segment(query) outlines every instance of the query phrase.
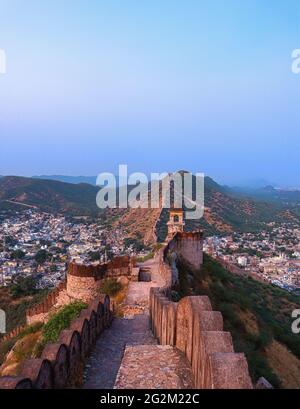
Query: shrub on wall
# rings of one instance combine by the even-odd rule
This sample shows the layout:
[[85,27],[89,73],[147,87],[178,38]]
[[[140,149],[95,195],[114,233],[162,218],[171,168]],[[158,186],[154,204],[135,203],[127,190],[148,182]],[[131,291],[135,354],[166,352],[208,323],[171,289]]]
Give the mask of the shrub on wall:
[[106,294],[112,297],[118,294],[123,288],[122,284],[119,282],[114,278],[108,278],[104,280],[103,280],[101,284],[100,289],[101,293]]
[[69,327],[72,320],[79,316],[80,312],[85,308],[87,308],[87,304],[83,302],[79,301],[67,305],[62,308],[59,312],[51,317],[48,322],[44,325],[43,330],[43,343],[45,344],[49,342],[56,342],[58,339],[61,331]]
[[142,263],[151,259],[154,257],[154,252],[150,252],[146,255],[141,257],[139,257],[135,260],[140,263]]

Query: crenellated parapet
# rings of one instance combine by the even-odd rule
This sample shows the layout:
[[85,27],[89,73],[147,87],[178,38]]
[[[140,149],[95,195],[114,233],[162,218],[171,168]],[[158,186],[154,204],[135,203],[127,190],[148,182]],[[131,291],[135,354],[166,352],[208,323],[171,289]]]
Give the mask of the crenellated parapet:
[[223,329],[223,318],[221,313],[212,309],[211,302],[207,296],[190,296],[182,298],[179,302],[171,301],[169,295],[173,282],[172,268],[168,262],[168,253],[174,251],[183,257],[195,267],[199,268],[202,263],[203,257],[201,232],[189,233],[178,232],[163,250],[162,248],[159,253],[159,271],[166,283],[165,288],[150,288],[150,319],[152,330],[161,345],[172,345],[184,353],[191,365],[195,388],[200,389],[249,389],[253,388],[248,368],[248,364],[244,354],[234,352],[231,334]]
[[32,324],[35,322],[47,322],[50,312],[55,309],[74,301],[79,300],[88,303],[100,293],[101,282],[103,279],[112,277],[121,280],[136,281],[135,272],[135,259],[128,256],[119,256],[106,263],[100,263],[80,264],[73,262],[69,263],[67,273],[66,280],[60,283],[54,290],[50,292],[42,302],[27,310],[26,315],[27,324]]
[[22,332],[23,332],[27,326],[26,324],[14,328],[13,330],[8,333],[7,333],[1,337],[0,342],[5,342],[17,336]]
[[110,261],[106,263],[96,264],[82,264],[70,263],[68,268],[66,292],[68,296],[74,299],[79,299],[86,302],[95,297],[100,291],[101,281],[105,278],[112,278],[131,280],[133,268],[135,263],[134,259],[133,259],[128,256],[118,256],[120,257],[115,257]]
[[75,386],[79,386],[82,379],[82,372],[86,358],[90,353],[98,337],[100,336],[104,329],[109,327],[112,319],[112,313],[110,309],[110,300],[108,296],[102,295],[90,302],[87,309],[82,310],[78,318],[74,319],[71,323],[68,329],[61,331],[58,342],[46,344],[39,359],[25,359],[20,373],[18,377],[9,376],[0,377],[0,389],[43,389],[62,388]]
[[26,312],[27,323],[30,324],[39,321],[44,322],[47,314],[51,309],[57,302],[59,296],[62,291],[66,290],[67,285],[66,281],[62,281],[58,286],[45,297],[43,301],[36,305],[28,309]]
[[134,258],[127,256],[116,256],[111,260],[105,263],[100,263],[80,264],[73,262],[69,263],[68,270],[68,275],[80,277],[92,277],[96,281],[100,280],[106,277],[117,277],[123,275],[128,276],[131,274],[131,270],[135,262]]

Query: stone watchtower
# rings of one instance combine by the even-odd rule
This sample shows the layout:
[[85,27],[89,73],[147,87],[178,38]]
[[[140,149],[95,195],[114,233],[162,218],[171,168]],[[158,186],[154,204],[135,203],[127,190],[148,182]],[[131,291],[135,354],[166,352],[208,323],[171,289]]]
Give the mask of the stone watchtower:
[[185,223],[184,222],[184,213],[182,209],[170,209],[170,217],[168,223],[167,221],[168,230],[167,241],[171,240],[176,233],[179,232],[183,232]]

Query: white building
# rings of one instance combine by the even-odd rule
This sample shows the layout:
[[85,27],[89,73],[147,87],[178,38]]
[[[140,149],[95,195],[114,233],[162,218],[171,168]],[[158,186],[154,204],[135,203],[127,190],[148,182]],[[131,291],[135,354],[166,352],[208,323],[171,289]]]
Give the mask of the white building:
[[243,256],[239,256],[237,260],[239,266],[244,267],[248,266],[247,265],[247,257]]

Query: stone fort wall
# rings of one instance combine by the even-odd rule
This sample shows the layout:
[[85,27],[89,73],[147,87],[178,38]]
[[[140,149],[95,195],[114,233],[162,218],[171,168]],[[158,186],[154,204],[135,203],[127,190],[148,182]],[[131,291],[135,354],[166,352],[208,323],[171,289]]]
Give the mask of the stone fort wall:
[[44,322],[47,315],[51,308],[56,304],[60,294],[67,289],[67,285],[66,281],[63,281],[52,291],[45,297],[43,301],[36,305],[30,308],[26,312],[26,318],[27,324],[31,325],[32,323],[37,322]]
[[202,235],[198,233],[177,233],[165,249],[161,250],[159,254],[160,260],[159,264],[160,274],[165,278],[167,285],[163,288],[151,288],[150,295],[150,320],[153,333],[161,344],[175,346],[185,354],[191,365],[196,389],[253,389],[252,383],[249,374],[247,361],[243,353],[235,353],[232,340],[231,334],[223,330],[223,321],[222,314],[217,311],[213,311],[209,298],[205,296],[186,296],[177,303],[170,301],[169,296],[173,276],[171,267],[167,262],[166,257],[168,250],[177,251],[180,256],[185,257],[194,267],[198,268],[203,259],[202,245]]
[[[167,285],[162,288],[150,288],[150,320],[153,333],[162,345],[173,345],[184,353],[191,365],[195,388],[200,389],[253,389],[245,356],[241,353],[235,353],[230,332],[223,331],[223,319],[221,313],[213,310],[209,299],[205,296],[195,296],[185,297],[177,303],[170,301],[169,295],[174,279],[173,271],[167,260],[168,251],[185,258],[195,268],[200,268],[203,259],[202,244],[202,232],[186,233],[178,232],[166,247],[159,251],[159,271]],[[79,317],[73,321],[68,329],[61,332],[58,342],[46,345],[40,358],[25,360],[22,371],[18,377],[0,377],[0,388],[15,389],[33,388],[37,389],[58,388],[77,386],[82,374],[83,363],[103,330],[110,325],[112,315],[109,298],[105,296],[90,300],[88,308],[82,311]],[[87,299],[95,294],[101,279],[110,276],[136,280],[136,271],[133,260],[121,258],[104,265],[88,266],[72,264],[69,266],[67,280],[49,295],[45,301],[27,312],[29,319],[46,319],[48,312],[53,306],[68,302],[73,297]]]
[[108,296],[103,295],[98,297],[90,302],[88,308],[81,311],[80,316],[72,321],[69,328],[62,331],[59,338],[58,342],[47,344],[42,352],[41,357],[37,359],[25,359],[21,372],[19,376],[5,376],[0,378],[0,389],[46,389],[72,387],[79,387],[82,379],[82,373],[85,360],[90,353],[98,337],[100,336],[104,329],[109,327],[112,319],[112,313],[110,309],[110,301]]
[[87,303],[96,297],[100,292],[101,281],[105,278],[112,277],[122,280],[135,280],[134,269],[135,259],[128,256],[114,257],[110,262],[99,264],[83,264],[69,263],[66,280],[58,285],[41,303],[27,310],[26,315],[27,324],[31,325],[36,322],[46,322],[49,316],[49,313],[55,309],[74,301],[81,300]]
[[166,252],[173,251],[179,256],[183,257],[192,267],[196,269],[200,268],[203,263],[203,231],[197,231],[195,232],[177,232],[173,237],[167,244]]

